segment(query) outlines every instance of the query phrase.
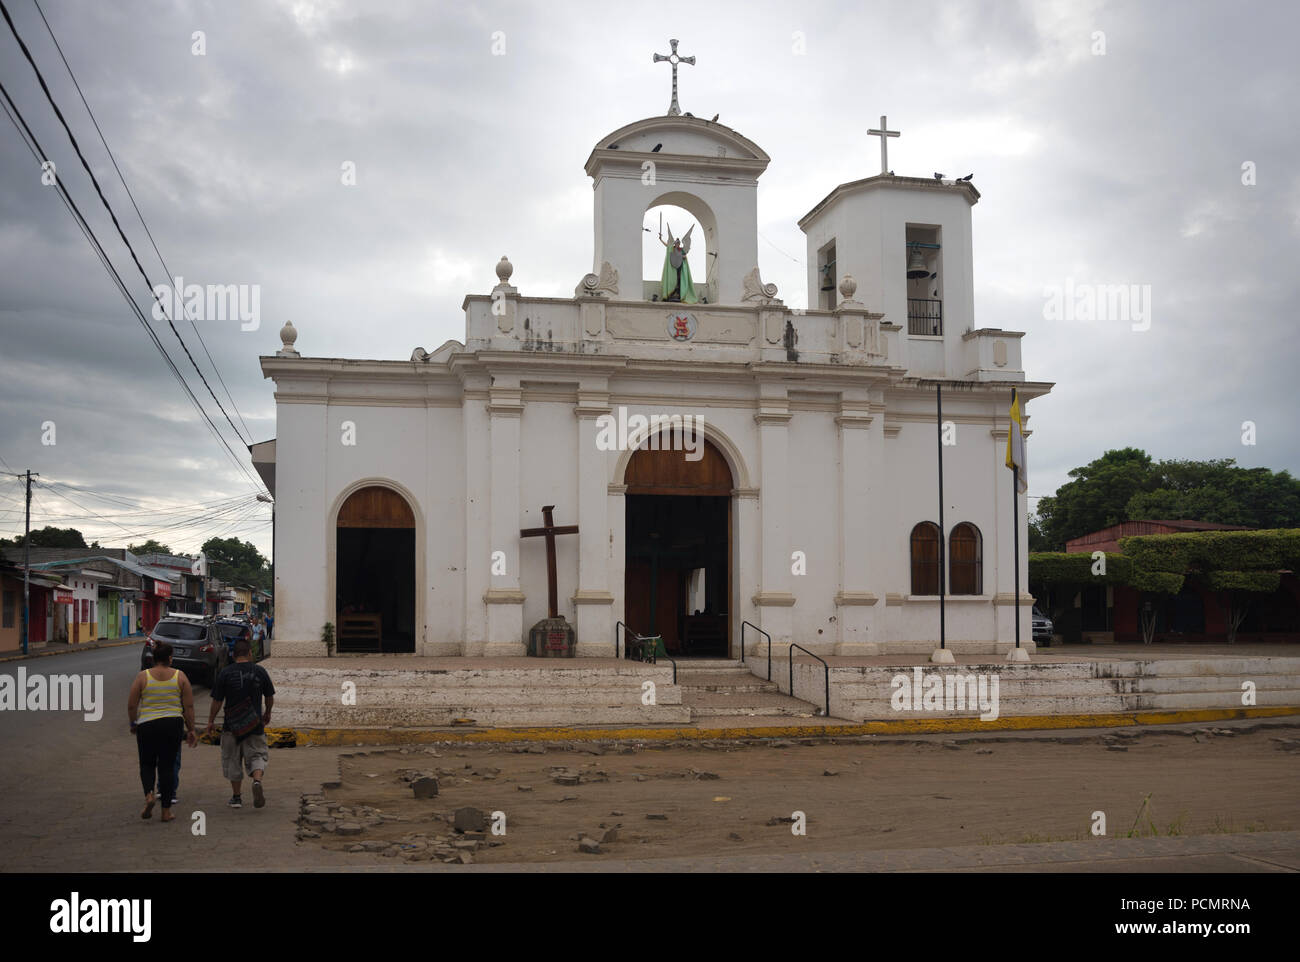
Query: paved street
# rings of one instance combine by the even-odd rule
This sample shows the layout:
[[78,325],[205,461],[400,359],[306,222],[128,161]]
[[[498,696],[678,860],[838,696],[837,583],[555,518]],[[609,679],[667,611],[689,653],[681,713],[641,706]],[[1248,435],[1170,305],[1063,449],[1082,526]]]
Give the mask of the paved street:
[[[1300,837],[1285,817],[1249,831],[1169,837],[1081,839],[1019,844],[1009,834],[996,793],[1012,784],[989,765],[1010,763],[1023,740],[1027,758],[1069,759],[1057,752],[1105,753],[1106,747],[1073,748],[1026,733],[1002,742],[993,755],[943,751],[936,745],[853,748],[864,765],[880,773],[893,755],[920,779],[927,768],[976,766],[994,781],[978,793],[988,811],[959,800],[961,811],[979,818],[964,837],[987,832],[1013,844],[930,844],[908,824],[946,802],[923,799],[899,818],[889,849],[848,841],[833,850],[811,838],[807,853],[788,846],[769,852],[687,848],[669,857],[634,858],[632,845],[620,846],[599,857],[560,853],[559,860],[520,862],[524,837],[512,835],[506,861],[464,866],[344,853],[316,841],[296,842],[300,795],[321,792],[324,784],[360,777],[388,758],[395,766],[416,764],[388,754],[357,755],[352,747],[272,750],[266,808],[229,811],[216,745],[185,749],[176,822],[169,825],[137,818],[140,800],[134,741],[126,726],[125,697],[139,662],[135,645],[3,664],[0,673],[14,675],[19,666],[44,674],[94,673],[104,675],[104,715],[93,723],[71,712],[0,712],[0,756],[8,789],[0,803],[0,871],[227,870],[240,867],[276,871],[342,870],[347,871],[849,871],[1300,872]],[[827,800],[853,783],[821,778],[823,759],[841,747],[750,748],[746,754],[713,750],[709,762],[723,777],[700,788],[708,795],[724,790],[740,803],[753,792],[780,790],[783,779],[763,777],[762,765],[811,771]],[[457,794],[508,789],[515,806],[539,804],[556,791],[540,772],[525,776],[537,789],[516,795],[512,772],[523,765],[576,764],[577,755],[560,745],[540,756],[458,745],[441,748],[441,758],[420,764],[482,767],[489,754],[500,775],[479,785],[448,777],[440,807],[455,807]],[[696,761],[691,747],[624,755],[614,752],[597,763],[614,775],[610,785],[584,786],[583,793],[617,789],[620,763],[649,773],[650,783],[634,797],[647,804],[658,790],[661,804],[685,804],[692,782],[657,781]],[[1178,763],[1161,745],[1171,743],[1203,753],[1228,749],[1235,758],[1248,747],[1240,738],[1198,746],[1189,735],[1175,739],[1155,733],[1128,753],[1102,755],[1107,773],[1121,762],[1139,773],[1149,763],[1165,769]],[[1273,773],[1295,767],[1296,753],[1269,748],[1264,771]],[[1016,792],[1051,784],[1047,769],[1012,779]],[[209,706],[207,689],[196,687],[196,708],[201,724]],[[197,811],[206,818],[206,835],[193,835],[191,819]],[[1197,778],[1191,769],[1166,772],[1180,784]],[[1272,745],[1269,731],[1249,737]],[[1278,728],[1276,734],[1294,737],[1294,728]],[[1248,811],[1230,810],[1246,824]]]
[[[99,722],[86,721],[76,712],[0,712],[0,763],[8,789],[0,806],[0,870],[114,871],[150,867],[162,870],[253,868],[275,871],[328,866],[345,860],[327,853],[297,849],[294,838],[300,793],[305,785],[317,786],[336,770],[336,750],[298,749],[272,752],[266,779],[267,806],[255,811],[246,785],[246,807],[236,812],[226,808],[231,786],[221,776],[219,750],[214,744],[184,749],[176,821],[167,825],[137,818],[142,801],[135,743],[127,725],[126,696],[139,664],[140,648],[129,646],[5,663],[0,673],[13,675],[21,665],[31,673],[103,673],[105,710]],[[200,727],[205,723],[210,702],[207,688],[195,685],[196,717]],[[200,810],[207,817],[206,837],[191,834],[192,814]]]

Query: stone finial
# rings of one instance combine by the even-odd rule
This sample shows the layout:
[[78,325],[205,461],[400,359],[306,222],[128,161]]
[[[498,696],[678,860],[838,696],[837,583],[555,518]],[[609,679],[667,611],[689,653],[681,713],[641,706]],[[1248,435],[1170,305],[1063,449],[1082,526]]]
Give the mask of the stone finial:
[[513,273],[514,268],[512,264],[506,256],[504,254],[496,265],[495,271],[501,285],[509,285],[509,280]]
[[856,281],[850,274],[844,275],[839,284],[839,292],[845,300],[852,300],[858,286]]
[[298,337],[298,333],[291,321],[287,321],[280,331],[280,337],[282,342],[282,346],[281,350],[277,352],[277,356],[286,357],[296,357],[300,356],[294,346]]

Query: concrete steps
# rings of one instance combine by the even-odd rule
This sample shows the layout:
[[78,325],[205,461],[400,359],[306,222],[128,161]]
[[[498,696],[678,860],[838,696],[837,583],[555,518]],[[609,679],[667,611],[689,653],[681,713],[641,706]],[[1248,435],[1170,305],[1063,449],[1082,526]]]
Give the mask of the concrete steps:
[[[680,725],[690,723],[691,711],[682,704],[682,689],[672,684],[672,667],[629,662],[625,665],[590,668],[519,667],[440,670],[376,669],[331,665],[279,668],[276,672],[276,715],[287,726],[334,728],[383,727],[438,728],[469,718],[478,726],[507,727],[631,725]],[[654,684],[654,704],[643,704],[647,681]]]
[[754,718],[810,718],[818,716],[818,709],[810,703],[782,694],[776,684],[754,674],[739,660],[710,659],[679,662],[678,681],[682,702],[690,711],[692,720],[721,717]]
[[[1243,682],[1254,683],[1254,707],[1300,707],[1300,657],[1235,658],[1231,657],[1052,663],[1018,665],[996,662],[984,665],[924,666],[921,677],[984,676],[986,696],[991,696],[994,679],[997,683],[997,716],[1112,713],[1253,707],[1243,703]],[[982,714],[980,709],[964,708],[923,709],[894,707],[895,677],[904,676],[909,691],[914,688],[915,666],[831,668],[831,715],[862,721],[916,716],[935,717],[968,717]],[[821,667],[796,666],[796,690],[813,690],[821,680]]]

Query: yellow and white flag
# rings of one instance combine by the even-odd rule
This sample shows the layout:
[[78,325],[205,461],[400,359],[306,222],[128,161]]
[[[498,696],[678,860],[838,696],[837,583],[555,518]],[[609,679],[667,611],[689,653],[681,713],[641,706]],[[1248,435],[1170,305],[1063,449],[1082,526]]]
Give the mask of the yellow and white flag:
[[1018,469],[1017,482],[1018,493],[1024,494],[1027,490],[1027,469],[1025,445],[1018,393],[1013,389],[1013,399],[1010,411],[1010,425],[1006,457],[1006,466],[1010,469]]

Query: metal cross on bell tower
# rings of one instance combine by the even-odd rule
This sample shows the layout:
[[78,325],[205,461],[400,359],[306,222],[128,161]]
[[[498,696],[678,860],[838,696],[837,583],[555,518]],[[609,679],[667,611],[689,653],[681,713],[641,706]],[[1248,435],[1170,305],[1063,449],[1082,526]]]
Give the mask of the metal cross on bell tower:
[[686,57],[677,54],[678,39],[670,39],[671,54],[667,55],[653,54],[653,63],[668,61],[672,67],[672,98],[667,116],[677,116],[681,114],[678,99],[678,83],[677,70],[679,62],[695,66],[696,59],[694,55]]

